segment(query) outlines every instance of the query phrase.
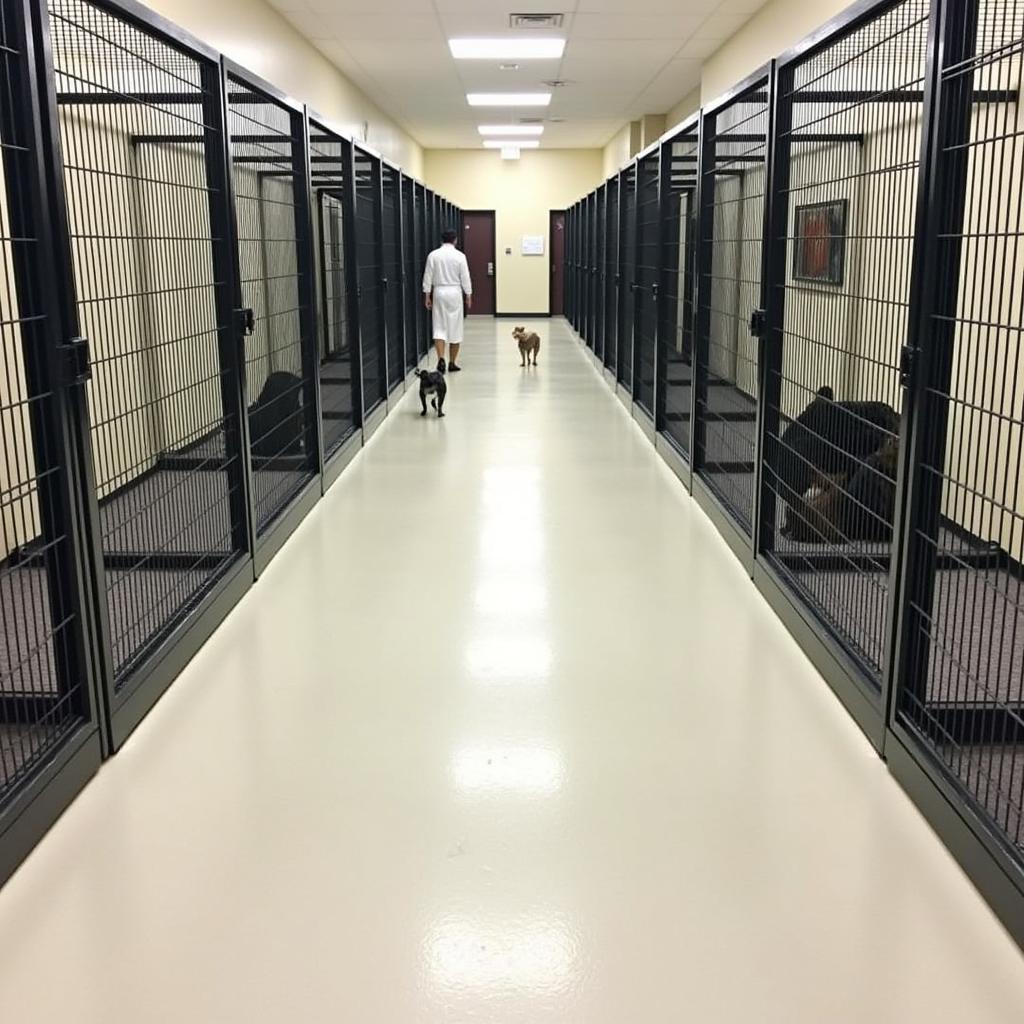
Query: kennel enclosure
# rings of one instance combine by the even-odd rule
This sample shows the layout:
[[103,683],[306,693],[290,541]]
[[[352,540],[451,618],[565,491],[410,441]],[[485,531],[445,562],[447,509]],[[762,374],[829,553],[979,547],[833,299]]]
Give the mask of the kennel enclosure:
[[[567,210],[569,318],[632,413],[717,527],[761,591],[1020,941],[1024,939],[1024,510],[1020,491],[1024,454],[1024,380],[1020,349],[1024,312],[1018,280],[1024,171],[1020,106],[1024,5],[976,0],[863,0],[673,129],[607,180],[597,239],[589,239],[590,195]],[[581,245],[605,253],[603,311],[587,284]],[[604,346],[595,349],[598,316],[605,320]]]

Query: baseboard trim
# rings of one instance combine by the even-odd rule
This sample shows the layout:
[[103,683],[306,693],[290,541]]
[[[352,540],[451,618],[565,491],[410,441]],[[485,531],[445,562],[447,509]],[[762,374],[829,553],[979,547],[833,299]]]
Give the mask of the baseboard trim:
[[493,315],[497,319],[551,319],[551,314],[547,312],[500,312]]

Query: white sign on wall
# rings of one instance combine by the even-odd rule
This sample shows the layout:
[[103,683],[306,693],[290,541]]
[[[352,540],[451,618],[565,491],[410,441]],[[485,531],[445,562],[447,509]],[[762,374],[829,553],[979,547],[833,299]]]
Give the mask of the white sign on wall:
[[541,235],[524,235],[522,238],[522,255],[528,256],[533,255],[543,255],[545,250],[545,236]]

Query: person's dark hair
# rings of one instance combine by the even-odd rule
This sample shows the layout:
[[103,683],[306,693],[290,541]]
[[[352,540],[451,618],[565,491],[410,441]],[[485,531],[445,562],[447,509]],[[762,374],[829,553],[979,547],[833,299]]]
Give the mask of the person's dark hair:
[[442,233],[442,241],[445,243],[454,243],[457,238],[457,232],[451,228],[446,228]]

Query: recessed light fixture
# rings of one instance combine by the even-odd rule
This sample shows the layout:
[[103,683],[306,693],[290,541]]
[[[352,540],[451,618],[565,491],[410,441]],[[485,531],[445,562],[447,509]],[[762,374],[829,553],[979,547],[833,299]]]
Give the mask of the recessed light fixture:
[[483,125],[478,127],[478,131],[481,136],[540,136],[544,130],[543,125],[520,125]]
[[490,139],[484,139],[483,144],[484,148],[493,149],[516,148],[528,148],[533,149],[539,147],[539,140],[533,139],[508,139],[504,140]]
[[508,37],[496,38],[458,38],[449,40],[449,45],[452,56],[457,59],[480,59],[503,60],[538,59],[559,59],[564,52],[565,40],[561,38],[538,37],[534,38]]
[[499,70],[504,71],[516,71],[520,69],[520,65],[517,63],[503,63],[499,64]]
[[470,106],[481,107],[527,107],[532,106],[536,107],[549,106],[551,99],[551,93],[546,92],[542,93],[467,93],[467,100]]

